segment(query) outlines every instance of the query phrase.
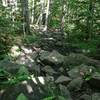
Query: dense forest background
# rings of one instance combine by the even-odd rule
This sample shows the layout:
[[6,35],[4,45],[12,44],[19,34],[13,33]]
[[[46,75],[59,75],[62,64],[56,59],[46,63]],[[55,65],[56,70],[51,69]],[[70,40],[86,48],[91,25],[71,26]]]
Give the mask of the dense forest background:
[[0,0],[0,100],[100,100],[100,42],[100,0]]

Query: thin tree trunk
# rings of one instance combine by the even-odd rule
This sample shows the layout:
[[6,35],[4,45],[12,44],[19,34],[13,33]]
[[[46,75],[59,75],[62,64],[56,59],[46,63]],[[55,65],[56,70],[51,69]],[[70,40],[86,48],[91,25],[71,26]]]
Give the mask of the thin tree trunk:
[[87,31],[89,39],[91,39],[93,36],[93,15],[94,13],[93,2],[94,4],[93,0],[90,0],[89,3],[90,3],[89,6],[89,16],[87,18]]
[[45,24],[44,31],[47,31],[48,22],[49,10],[50,4],[50,0],[47,0],[47,6],[46,15]]
[[31,21],[32,25],[34,21],[34,8],[35,0],[33,0],[32,3],[32,12]]
[[62,11],[61,15],[61,19],[59,20],[61,20],[61,24],[60,29],[63,34],[64,32],[64,14],[65,16],[64,9],[64,5],[65,7],[64,2],[64,0],[62,0],[61,4],[62,2],[62,7],[61,5],[62,9],[61,13]]

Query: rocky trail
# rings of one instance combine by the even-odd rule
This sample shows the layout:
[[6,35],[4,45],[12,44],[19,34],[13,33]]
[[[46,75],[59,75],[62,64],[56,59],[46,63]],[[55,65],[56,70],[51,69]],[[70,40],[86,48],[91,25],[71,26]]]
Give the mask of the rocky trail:
[[[0,90],[0,100],[16,100],[16,97],[21,93],[25,94],[26,97],[27,95],[28,100],[41,100],[45,97],[50,95],[54,95],[54,99],[51,100],[64,100],[59,97],[62,96],[67,100],[100,100],[100,61],[98,60],[93,59],[83,54],[78,48],[71,46],[65,47],[67,46],[63,45],[64,42],[63,35],[59,33],[59,37],[56,33],[55,35],[49,34],[50,36],[45,35],[38,43],[38,45],[24,46],[17,46],[12,47],[12,51],[10,55],[13,56],[13,59],[4,59],[4,60],[0,62],[0,68],[4,69],[12,75],[14,76],[17,73],[22,69],[27,69],[29,74],[31,78],[28,79],[20,82],[19,83]],[[18,49],[22,49],[19,52]],[[55,95],[53,94],[56,93]],[[60,96],[55,96],[58,95]]]

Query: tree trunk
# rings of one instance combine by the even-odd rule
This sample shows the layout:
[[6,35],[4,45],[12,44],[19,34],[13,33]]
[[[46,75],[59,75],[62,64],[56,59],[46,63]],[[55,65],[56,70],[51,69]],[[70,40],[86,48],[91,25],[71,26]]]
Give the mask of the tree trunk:
[[35,0],[32,1],[32,6],[31,17],[31,24],[35,23],[34,22],[34,12]]
[[50,4],[50,0],[48,0],[47,3],[47,8],[46,13],[45,26],[45,31],[47,31],[48,22],[49,10]]
[[29,14],[28,1],[29,0],[20,0],[22,9],[23,23],[23,33],[26,34],[30,34],[30,25]]
[[90,0],[89,3],[89,14],[87,18],[87,31],[89,39],[91,39],[93,36],[93,15],[94,11],[93,6],[93,0]]

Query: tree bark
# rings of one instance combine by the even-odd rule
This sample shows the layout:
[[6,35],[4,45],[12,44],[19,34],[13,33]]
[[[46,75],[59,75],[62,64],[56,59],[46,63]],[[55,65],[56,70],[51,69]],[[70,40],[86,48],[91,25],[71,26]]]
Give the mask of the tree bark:
[[30,34],[30,25],[29,14],[28,1],[29,0],[20,0],[22,9],[23,23],[23,33],[28,34]]
[[89,7],[88,11],[89,9],[89,14],[87,18],[87,29],[88,37],[90,40],[93,36],[93,15],[94,13],[93,2],[94,4],[93,0],[90,0],[89,3]]

